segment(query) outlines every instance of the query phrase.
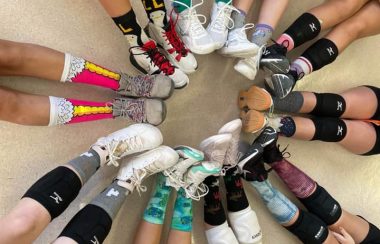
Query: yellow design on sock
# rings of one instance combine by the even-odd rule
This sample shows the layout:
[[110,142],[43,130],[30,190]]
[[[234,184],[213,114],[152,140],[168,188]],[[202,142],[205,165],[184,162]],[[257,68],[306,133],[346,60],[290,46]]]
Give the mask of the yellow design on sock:
[[109,70],[105,69],[90,62],[86,61],[85,65],[85,69],[89,70],[91,72],[108,77],[115,80],[119,81],[120,79],[120,74],[113,72]]
[[106,107],[102,107],[84,106],[75,106],[74,109],[74,117],[81,116],[85,115],[98,114],[112,113],[112,107],[104,106]]

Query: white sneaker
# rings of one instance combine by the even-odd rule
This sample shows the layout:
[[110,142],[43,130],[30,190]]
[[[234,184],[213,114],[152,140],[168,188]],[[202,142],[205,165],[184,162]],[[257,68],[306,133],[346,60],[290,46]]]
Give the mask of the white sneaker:
[[242,127],[242,121],[239,119],[234,119],[236,120],[231,121],[223,126],[218,132],[218,134],[231,134],[232,136],[229,146],[226,152],[224,160],[223,165],[227,166],[227,169],[236,166],[238,162],[238,151],[240,135]]
[[227,39],[228,33],[228,29],[233,28],[234,23],[231,17],[230,17],[233,10],[239,11],[231,5],[231,0],[227,3],[221,2],[214,2],[211,13],[211,20],[207,28],[207,31],[214,42],[215,49],[219,49],[223,47]]
[[238,239],[239,243],[255,244],[261,242],[262,238],[262,232],[255,212],[254,212],[249,205],[247,208],[237,212],[229,212],[228,215],[229,222],[237,239]]
[[211,136],[200,143],[200,149],[204,152],[206,161],[216,162],[218,163],[220,168],[222,168],[226,153],[230,144],[232,139],[232,135],[230,134],[221,134],[219,135]]
[[265,48],[265,46],[261,46],[263,47],[260,47],[256,55],[252,57],[239,60],[237,64],[234,67],[235,70],[243,75],[250,80],[254,80],[256,76],[257,72],[259,68],[260,60],[263,52]]
[[184,175],[188,169],[190,167],[198,162],[203,160],[204,156],[203,152],[200,151],[195,149],[188,146],[179,146],[175,147],[175,149],[178,154],[179,154],[180,158],[177,164],[163,172],[164,175],[167,176],[166,181],[166,185],[171,186],[177,190],[178,191],[180,187],[184,187]]
[[123,157],[131,154],[148,150],[155,148],[162,144],[163,140],[162,134],[158,128],[148,124],[134,124],[125,128],[112,133],[105,137],[100,137],[92,147],[97,147],[107,151],[108,154],[106,159],[104,160],[105,164],[109,165],[113,164],[117,167],[119,165],[117,161]]
[[237,28],[231,31],[229,31],[227,40],[224,45],[219,51],[220,54],[227,56],[244,58],[251,57],[256,55],[259,49],[259,46],[251,42],[247,39],[246,30],[254,27],[254,25],[252,24],[247,24],[241,28]]
[[135,187],[139,193],[147,190],[146,186],[141,185],[142,181],[146,178],[152,175],[160,172],[171,167],[176,164],[179,158],[178,153],[171,148],[167,146],[161,146],[142,154],[133,157],[124,162],[120,169],[116,178],[118,180],[117,184],[125,188],[132,193]]
[[[182,3],[177,1],[172,2],[189,8],[179,13],[172,11],[172,19],[177,19],[176,29],[182,40],[185,44],[193,53],[200,54],[208,54],[214,51],[215,49],[214,41],[213,40],[205,29],[202,24],[206,23],[206,16],[196,13],[196,7],[197,7],[203,4],[203,0],[197,4],[190,7]],[[200,22],[199,17],[203,18],[203,22]]]

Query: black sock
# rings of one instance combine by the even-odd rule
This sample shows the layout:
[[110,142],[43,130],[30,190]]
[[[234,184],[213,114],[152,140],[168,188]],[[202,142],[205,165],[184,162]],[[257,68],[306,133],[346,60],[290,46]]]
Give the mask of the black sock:
[[131,9],[129,12],[123,15],[118,17],[114,17],[113,19],[115,23],[123,33],[125,36],[129,36],[127,38],[131,46],[141,46],[143,45],[142,36],[143,31],[141,27],[138,23],[134,11]]
[[226,188],[227,194],[227,207],[228,211],[232,212],[236,212],[247,208],[249,205],[246,195],[244,191],[243,185],[241,180],[240,175],[237,170],[237,166],[228,170],[227,171],[225,177],[224,175],[224,180]]
[[220,196],[219,187],[219,178],[214,176],[210,176],[205,179],[204,183],[209,187],[209,191],[207,195],[205,196],[204,201],[204,221],[208,224],[213,226],[217,226],[223,224],[226,220],[225,212],[224,211]]
[[154,23],[159,26],[163,27],[167,25],[166,10],[164,2],[164,0],[142,0],[145,9],[149,18],[150,22]]

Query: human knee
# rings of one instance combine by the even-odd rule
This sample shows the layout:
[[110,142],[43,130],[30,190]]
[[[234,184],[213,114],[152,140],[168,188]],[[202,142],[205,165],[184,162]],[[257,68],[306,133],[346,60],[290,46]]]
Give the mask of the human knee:
[[363,5],[363,1],[353,0],[329,0],[335,2],[335,6],[337,11],[335,12],[341,21],[349,17],[360,9]]
[[38,227],[36,221],[35,221],[38,216],[34,216],[34,212],[27,212],[25,213],[14,216],[12,216],[11,220],[10,218],[1,221],[1,226],[5,227],[6,225],[6,229],[11,230],[14,236],[20,237],[21,240],[22,238],[27,236],[36,231],[33,231]]
[[22,66],[23,60],[23,55],[25,55],[25,49],[23,45],[21,44],[11,43],[13,44],[6,42],[8,43],[0,43],[0,68],[5,69],[13,69]]
[[0,95],[1,99],[0,104],[0,119],[8,121],[11,121],[16,123],[21,119],[19,115],[21,114],[19,112],[21,108],[20,101],[21,103],[21,99],[17,92],[3,89],[0,89]]
[[342,141],[345,137],[347,133],[347,127],[346,123],[342,120],[338,118],[330,118],[316,117],[311,119],[313,121],[315,128],[315,133],[312,139],[313,140],[319,140],[327,142],[337,142]]

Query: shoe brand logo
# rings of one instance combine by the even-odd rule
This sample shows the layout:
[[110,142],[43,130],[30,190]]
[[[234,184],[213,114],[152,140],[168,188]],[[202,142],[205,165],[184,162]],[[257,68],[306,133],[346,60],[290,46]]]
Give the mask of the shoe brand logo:
[[339,126],[338,127],[337,136],[340,136],[338,135],[342,136],[343,134],[343,127]]
[[91,240],[91,243],[96,244],[100,244],[100,243],[95,235],[94,237],[93,235],[94,240]]
[[332,47],[330,47],[326,49],[330,56],[334,55],[335,54]]
[[311,27],[312,32],[316,31],[317,29],[316,25],[314,24],[316,23],[313,23],[309,24],[310,29]]
[[83,156],[90,157],[88,158],[95,156],[91,153],[87,152],[83,153],[79,156],[81,157]]
[[50,198],[54,199],[56,203],[57,204],[61,204],[59,203],[63,201],[63,199],[57,194],[59,193],[53,192],[53,195],[55,196],[50,195]]
[[337,110],[339,111],[343,111],[342,104],[343,106],[342,102],[338,101],[337,104]]
[[263,56],[266,56],[270,54],[270,51],[269,50],[266,50],[263,52]]
[[322,235],[325,230],[326,229],[322,226],[321,225],[320,229],[315,236],[315,239],[318,240],[320,239]]
[[113,188],[112,188],[107,192],[106,196],[109,197],[113,196],[118,197],[120,193],[118,192],[120,191],[118,191]]

